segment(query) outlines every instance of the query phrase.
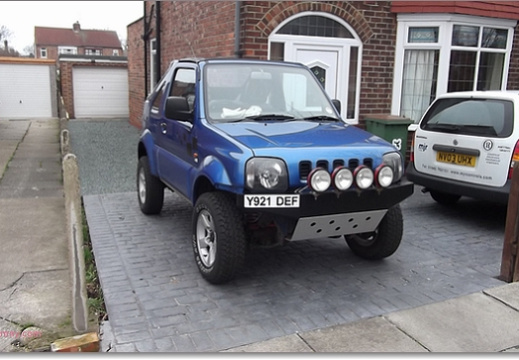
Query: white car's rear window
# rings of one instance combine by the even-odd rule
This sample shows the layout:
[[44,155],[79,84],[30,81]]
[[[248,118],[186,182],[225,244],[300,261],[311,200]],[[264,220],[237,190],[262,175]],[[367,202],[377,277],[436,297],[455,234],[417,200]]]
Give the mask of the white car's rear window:
[[420,124],[421,129],[432,131],[470,135],[493,137],[506,137],[510,136],[513,130],[513,102],[504,100],[465,98],[447,98],[445,99],[439,99],[429,110]]

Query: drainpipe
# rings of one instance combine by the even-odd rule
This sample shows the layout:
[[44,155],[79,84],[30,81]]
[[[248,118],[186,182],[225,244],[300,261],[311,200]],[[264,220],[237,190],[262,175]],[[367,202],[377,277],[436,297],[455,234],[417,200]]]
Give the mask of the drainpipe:
[[161,13],[161,2],[157,0],[156,5],[156,60],[157,58],[156,64],[156,68],[158,71],[157,81],[162,77],[161,68]]
[[235,28],[234,30],[235,38],[234,53],[237,58],[241,58],[243,54],[241,50],[240,49],[241,36],[240,35],[240,24],[241,20],[240,13],[241,8],[240,1],[236,1],[235,4]]
[[144,26],[142,38],[144,42],[144,99],[146,99],[148,92],[148,75],[147,77],[148,69],[148,62],[147,58],[148,48],[148,26],[146,10],[146,3],[147,2],[143,1],[143,9],[144,7],[143,14],[144,14],[143,18]]

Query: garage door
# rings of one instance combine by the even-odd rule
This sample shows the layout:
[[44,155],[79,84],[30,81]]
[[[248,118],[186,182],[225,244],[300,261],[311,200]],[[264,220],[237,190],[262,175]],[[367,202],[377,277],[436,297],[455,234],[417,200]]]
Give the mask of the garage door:
[[54,68],[47,65],[19,64],[5,64],[0,64],[0,119],[33,118],[52,118],[51,72]]
[[129,112],[128,99],[129,95],[128,90],[128,74],[127,69],[111,68],[101,68],[79,67],[73,69],[74,117],[78,118],[125,117],[129,117]]

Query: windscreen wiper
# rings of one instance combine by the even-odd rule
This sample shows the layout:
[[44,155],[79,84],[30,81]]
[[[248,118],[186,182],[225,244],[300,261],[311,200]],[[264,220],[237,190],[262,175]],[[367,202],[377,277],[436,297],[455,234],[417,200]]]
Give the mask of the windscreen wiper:
[[261,114],[263,115],[248,116],[245,118],[256,121],[277,120],[282,120],[280,121],[289,120],[293,120],[294,118],[293,116],[284,114]]
[[436,130],[444,132],[455,133],[459,133],[461,129],[461,126],[457,125],[449,124],[432,124],[428,123],[424,128],[426,130]]
[[480,135],[497,136],[497,134],[494,127],[493,126],[485,125],[464,125],[462,128],[468,132],[469,132],[476,135]]
[[335,122],[340,120],[335,117],[333,117],[325,115],[319,115],[317,116],[311,116],[303,118],[303,120],[314,121],[333,121]]

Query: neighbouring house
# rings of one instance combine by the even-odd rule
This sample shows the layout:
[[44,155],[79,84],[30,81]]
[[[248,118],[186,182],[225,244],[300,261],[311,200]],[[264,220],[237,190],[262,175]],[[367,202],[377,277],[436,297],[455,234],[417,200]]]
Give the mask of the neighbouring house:
[[90,30],[82,29],[78,21],[70,29],[63,28],[35,27],[35,49],[36,57],[40,59],[53,59],[57,64],[59,85],[58,87],[63,99],[65,109],[70,118],[127,118],[129,114],[128,77],[127,60],[116,31],[107,30]]
[[443,93],[461,90],[519,89],[519,35],[517,29],[519,17],[519,2],[497,1],[187,1],[144,1],[143,17],[128,25],[128,60],[130,92],[130,122],[139,127],[143,101],[173,59],[191,57],[241,57],[303,62],[314,71],[330,96],[342,101],[342,115],[349,123],[363,127],[366,117],[376,114],[391,115],[411,119],[415,124],[435,97]]
[[115,56],[123,56],[123,48],[116,32],[108,30],[93,30],[81,29],[79,22],[75,22],[72,28],[67,28],[35,27],[35,54],[36,58],[57,60],[60,54],[69,55]]

